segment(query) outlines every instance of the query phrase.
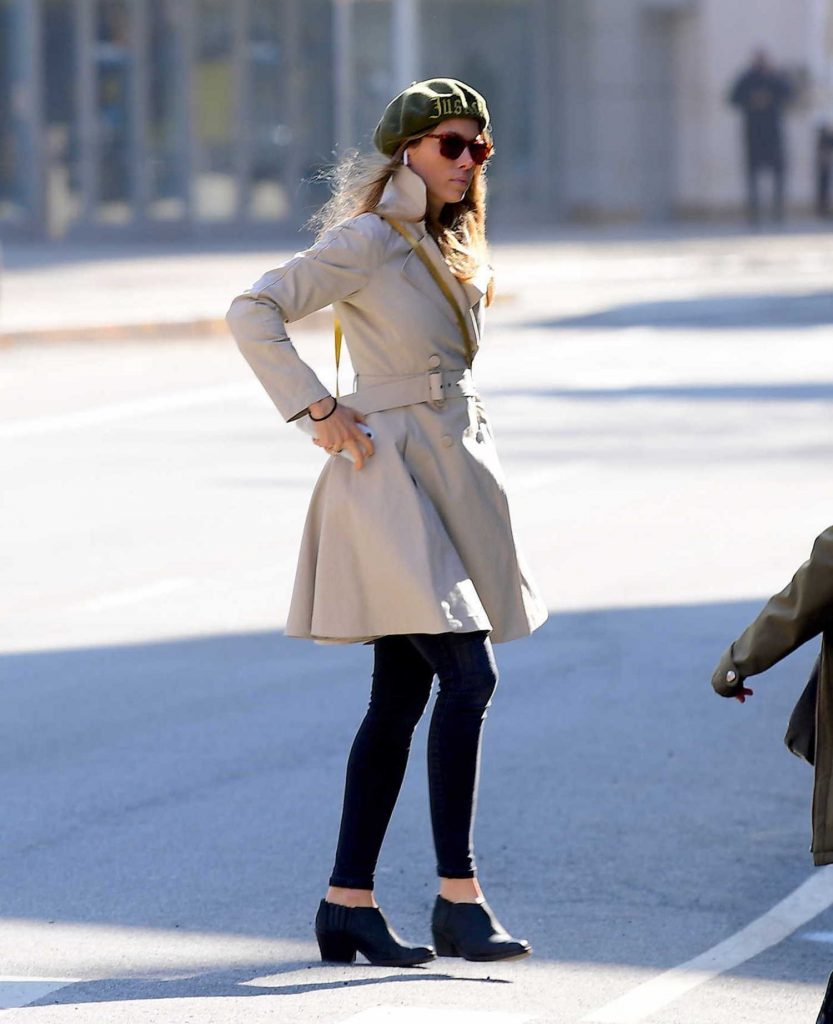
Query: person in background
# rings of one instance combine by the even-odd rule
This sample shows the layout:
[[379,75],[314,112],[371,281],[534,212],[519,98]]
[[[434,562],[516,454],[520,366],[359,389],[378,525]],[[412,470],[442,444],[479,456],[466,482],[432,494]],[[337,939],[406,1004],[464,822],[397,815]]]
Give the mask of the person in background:
[[[821,652],[807,686],[792,715],[786,739],[789,748],[813,764],[815,773],[812,812],[812,852],[815,865],[833,864],[833,529],[832,525],[816,538],[809,559],[799,567],[789,584],[780,592],[769,599],[757,617],[725,651],[712,677],[712,686],[719,695],[743,702],[754,692],[744,684],[749,677],[764,672],[802,645],[822,635]],[[817,1024],[833,1024],[833,977],[831,973]]]
[[751,65],[738,76],[730,91],[729,102],[741,112],[743,125],[747,217],[750,223],[759,224],[761,214],[760,191],[760,176],[768,172],[772,178],[772,217],[777,221],[783,220],[787,161],[783,137],[784,112],[793,97],[793,89],[788,77],[773,66],[766,51],[760,50],[754,55]]
[[829,218],[831,214],[830,190],[831,182],[831,171],[833,171],[833,123],[827,120],[818,126],[816,137],[815,160],[816,182],[816,213],[821,218]]

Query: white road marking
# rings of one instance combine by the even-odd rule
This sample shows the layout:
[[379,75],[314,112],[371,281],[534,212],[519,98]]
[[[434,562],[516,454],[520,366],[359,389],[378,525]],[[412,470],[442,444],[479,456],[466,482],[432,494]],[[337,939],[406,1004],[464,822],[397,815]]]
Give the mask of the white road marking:
[[809,932],[801,934],[797,938],[807,941],[833,945],[833,932]]
[[248,384],[236,384],[195,389],[149,398],[107,404],[74,412],[15,420],[0,423],[0,439],[35,436],[133,418],[154,413],[187,408],[250,397],[257,392]]
[[80,603],[74,606],[86,612],[97,612],[157,598],[192,585],[192,581],[187,578],[165,580],[143,586],[107,593]]
[[533,1018],[530,1014],[495,1011],[477,1011],[446,1007],[407,1008],[388,1006],[379,1006],[359,1013],[344,1020],[339,1024],[524,1024]]
[[22,1007],[47,995],[55,990],[78,982],[77,978],[52,978],[13,976],[0,976],[0,1011],[15,1008]]
[[697,957],[646,982],[582,1019],[595,1024],[634,1024],[650,1016],[696,987],[738,966],[777,944],[833,904],[833,865],[821,869],[769,911],[732,936]]

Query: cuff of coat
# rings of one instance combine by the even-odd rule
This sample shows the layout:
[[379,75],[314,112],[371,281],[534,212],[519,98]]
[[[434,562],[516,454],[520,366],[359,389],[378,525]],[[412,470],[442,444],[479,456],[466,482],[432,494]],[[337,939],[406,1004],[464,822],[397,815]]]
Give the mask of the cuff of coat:
[[743,678],[733,659],[732,646],[722,656],[714,672],[711,680],[712,686],[716,693],[724,697],[733,697],[739,693],[743,684]]
[[[333,397],[331,392],[323,386],[319,389],[308,392],[309,396],[314,394],[314,397],[310,397],[300,409],[291,415],[286,414],[281,407],[280,410],[284,416],[286,422],[290,423],[294,422],[307,414],[310,406],[316,402],[321,401],[329,397]],[[298,396],[293,396],[296,402]]]

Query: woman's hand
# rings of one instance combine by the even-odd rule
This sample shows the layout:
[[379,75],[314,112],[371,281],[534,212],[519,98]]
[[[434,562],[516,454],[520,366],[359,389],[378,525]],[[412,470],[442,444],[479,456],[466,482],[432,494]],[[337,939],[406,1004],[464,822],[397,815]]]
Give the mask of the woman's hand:
[[309,410],[314,421],[323,416],[327,418],[315,423],[317,435],[312,442],[332,454],[336,454],[346,448],[354,457],[354,465],[357,470],[363,468],[366,459],[374,453],[374,445],[369,437],[356,427],[356,423],[365,423],[364,416],[349,407],[339,405],[331,415],[327,415],[333,407],[334,398],[328,397],[310,405]]
[[712,676],[712,687],[722,697],[735,699],[741,703],[745,703],[746,698],[753,695],[753,690],[744,685],[746,680],[740,673],[733,660],[733,646],[725,651]]

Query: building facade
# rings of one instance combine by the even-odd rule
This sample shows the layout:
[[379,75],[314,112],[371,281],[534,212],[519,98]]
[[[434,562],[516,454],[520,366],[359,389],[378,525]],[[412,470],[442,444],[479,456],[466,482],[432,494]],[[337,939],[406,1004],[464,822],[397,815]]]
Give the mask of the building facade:
[[366,146],[385,100],[414,79],[440,74],[464,78],[487,95],[495,124],[496,150],[490,174],[492,212],[504,221],[633,220],[732,214],[741,202],[739,126],[725,99],[728,84],[759,45],[810,85],[788,123],[791,205],[806,208],[812,197],[812,127],[830,103],[831,0],[482,0],[0,0],[0,235],[79,238],[247,235],[300,225],[327,193],[319,173],[347,149]]

